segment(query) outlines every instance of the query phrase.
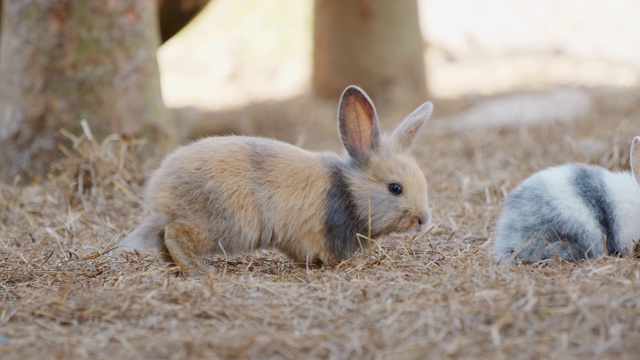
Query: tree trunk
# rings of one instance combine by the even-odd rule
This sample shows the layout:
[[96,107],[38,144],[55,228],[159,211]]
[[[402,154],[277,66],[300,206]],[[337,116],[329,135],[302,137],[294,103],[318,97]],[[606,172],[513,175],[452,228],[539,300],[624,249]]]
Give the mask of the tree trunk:
[[132,136],[145,136],[153,141],[166,139],[169,124],[166,110],[162,101],[156,55],[159,39],[155,2],[130,0],[110,1],[74,0],[13,0],[4,2],[0,56],[0,170],[0,181],[13,181],[18,176],[25,181],[45,174],[50,163],[61,156],[58,146],[64,139],[57,135],[57,130],[63,128],[80,134],[80,119],[86,119],[96,137],[100,138],[110,133],[119,133]]
[[[208,4],[210,0],[156,0],[157,4],[157,9],[159,17],[159,24],[161,40],[161,43],[166,42],[183,28]],[[0,29],[2,29],[2,6],[3,0],[0,0]]]
[[314,44],[312,86],[315,93],[326,98],[337,98],[347,85],[355,84],[360,86],[371,95],[375,103],[384,106],[392,104],[411,108],[425,101],[426,93],[426,82],[423,58],[423,45],[419,24],[417,4],[416,0],[391,1],[387,0],[315,0],[314,17]]

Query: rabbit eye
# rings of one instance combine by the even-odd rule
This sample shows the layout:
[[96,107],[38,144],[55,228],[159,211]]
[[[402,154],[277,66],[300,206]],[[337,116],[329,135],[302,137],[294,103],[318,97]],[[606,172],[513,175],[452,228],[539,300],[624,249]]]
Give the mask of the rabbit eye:
[[396,183],[391,183],[388,188],[391,193],[395,195],[400,195],[402,192],[402,187],[400,184]]

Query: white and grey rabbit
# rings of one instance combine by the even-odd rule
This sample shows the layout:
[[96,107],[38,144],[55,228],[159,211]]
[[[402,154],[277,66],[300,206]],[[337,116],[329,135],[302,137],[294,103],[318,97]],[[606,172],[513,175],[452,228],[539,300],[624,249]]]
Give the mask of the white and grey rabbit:
[[146,185],[145,202],[148,215],[139,226],[123,240],[121,247],[166,252],[185,274],[206,271],[204,258],[215,253],[231,254],[273,247],[299,262],[331,264],[347,259],[362,246],[368,246],[367,240],[358,238],[356,234],[379,236],[393,232],[424,230],[430,220],[425,175],[410,152],[421,129],[431,115],[433,107],[429,101],[418,107],[388,136],[381,133],[374,105],[366,94],[358,87],[350,86],[343,92],[338,110],[339,134],[346,152],[342,155],[310,152],[289,144],[266,138],[240,136],[210,137],[180,148],[165,158]]
[[611,172],[600,167],[583,164],[569,164],[548,168],[533,175],[513,190],[505,200],[497,226],[497,234],[493,249],[493,258],[498,261],[509,261],[516,259],[528,262],[557,258],[573,261],[599,257],[604,254],[627,256],[634,255],[636,245],[640,240],[640,137],[635,137],[632,143],[630,159],[631,172]]

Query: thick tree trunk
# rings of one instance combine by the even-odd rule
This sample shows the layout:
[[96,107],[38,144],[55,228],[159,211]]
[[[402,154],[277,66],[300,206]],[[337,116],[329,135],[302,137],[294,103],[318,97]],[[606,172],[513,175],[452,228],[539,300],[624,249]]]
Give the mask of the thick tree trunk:
[[145,136],[153,140],[166,139],[169,124],[166,110],[162,101],[156,55],[159,39],[155,2],[131,0],[107,1],[77,0],[13,0],[4,2],[2,37],[0,52],[0,159],[0,181],[13,181],[17,175],[26,180],[45,173],[51,161],[59,158],[58,143],[64,140],[55,134],[60,127],[79,134],[81,118],[87,120],[95,136],[99,138],[112,132],[135,136]]
[[314,47],[312,85],[315,93],[326,98],[337,98],[346,85],[355,84],[359,85],[372,96],[375,103],[384,106],[398,102],[410,109],[426,99],[426,82],[423,58],[423,45],[419,24],[417,4],[416,0],[391,1],[387,0],[315,0],[314,17]]
[[[157,9],[159,17],[159,24],[161,40],[161,43],[166,42],[183,28],[208,4],[210,0],[156,0],[157,4]],[[2,27],[2,6],[3,0],[0,0],[0,30]]]

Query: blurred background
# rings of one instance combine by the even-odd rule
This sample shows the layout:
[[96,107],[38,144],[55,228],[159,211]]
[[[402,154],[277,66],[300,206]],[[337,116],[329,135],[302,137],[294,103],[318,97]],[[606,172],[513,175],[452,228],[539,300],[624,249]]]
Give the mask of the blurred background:
[[335,112],[340,93],[347,85],[358,84],[372,97],[384,127],[388,129],[426,99],[435,102],[435,113],[428,132],[443,133],[471,128],[517,127],[543,123],[570,123],[591,114],[598,94],[607,93],[614,99],[623,98],[631,105],[640,83],[640,2],[629,0],[394,0],[176,0],[97,2],[85,0],[2,0],[0,57],[0,143],[5,151],[0,154],[0,179],[11,182],[41,177],[53,160],[62,157],[71,135],[91,132],[100,140],[113,133],[129,138],[145,138],[158,156],[192,139],[214,134],[242,134],[272,137],[312,149],[340,149],[335,127]]
[[[640,81],[640,3],[632,0],[519,0],[418,0],[418,7],[429,96],[437,98],[455,98],[472,95],[488,95],[516,91],[549,89],[558,86],[605,86],[638,87]],[[239,106],[252,101],[284,99],[310,91],[313,41],[313,1],[272,0],[267,2],[256,0],[214,0],[181,32],[159,48],[158,53],[164,101],[170,107],[194,106],[211,109]]]

